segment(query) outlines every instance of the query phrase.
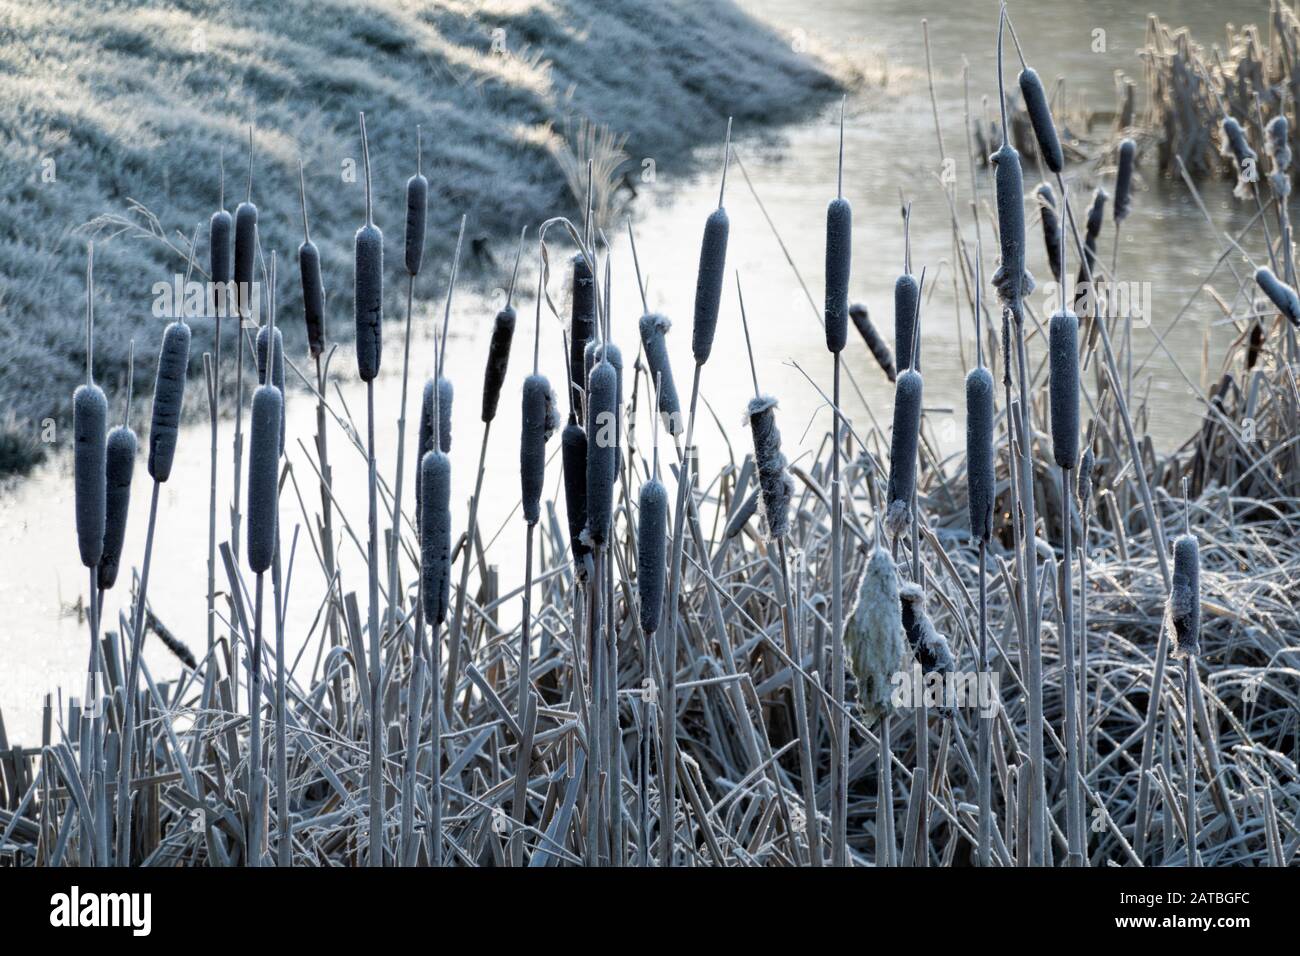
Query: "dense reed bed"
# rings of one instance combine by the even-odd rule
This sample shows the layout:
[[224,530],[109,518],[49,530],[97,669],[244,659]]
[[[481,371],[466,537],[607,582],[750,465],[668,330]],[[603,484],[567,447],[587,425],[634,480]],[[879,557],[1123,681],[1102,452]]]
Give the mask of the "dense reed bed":
[[[1286,245],[1240,283],[1247,303],[1198,432],[1171,455],[1157,455],[1143,433],[1141,333],[1103,297],[1034,299],[1028,267],[1090,285],[1123,267],[1105,256],[1104,190],[1084,209],[1063,178],[1066,155],[1030,57],[1006,22],[997,37],[1011,36],[1046,181],[1035,185],[1009,137],[994,151],[996,244],[948,203],[956,262],[977,343],[965,390],[966,448],[943,458],[924,386],[926,268],[905,252],[896,286],[893,351],[852,296],[850,182],[827,183],[825,301],[810,320],[824,325],[829,367],[806,378],[831,406],[832,427],[810,454],[788,460],[774,383],[750,361],[753,396],[727,396],[752,448],[703,462],[692,440],[718,323],[742,322],[747,343],[763,326],[724,294],[730,218],[725,206],[729,123],[717,206],[704,220],[692,318],[692,385],[684,416],[666,345],[667,315],[611,316],[611,250],[591,220],[548,219],[521,246],[515,273],[537,288],[532,322],[518,327],[511,291],[491,325],[482,382],[442,364],[459,242],[434,347],[415,447],[414,508],[402,500],[403,453],[392,470],[374,459],[374,430],[386,422],[368,386],[365,432],[327,388],[326,317],[310,293],[323,281],[303,208],[306,353],[285,353],[271,253],[264,327],[234,359],[258,372],[246,452],[237,426],[233,453],[248,482],[221,537],[210,497],[213,619],[205,649],[174,681],[156,682],[139,654],[147,623],[148,547],[129,613],[105,629],[92,611],[89,698],[48,714],[41,747],[0,747],[0,859],[22,865],[912,865],[1292,865],[1300,848],[1300,779],[1297,770],[1300,473],[1297,469],[1293,265]],[[93,287],[87,282],[87,384],[77,391],[77,539],[96,609],[122,480],[104,394],[93,384]],[[522,403],[521,433],[497,439],[519,455],[518,535],[526,542],[523,587],[502,594],[476,509],[493,420],[501,397]],[[370,386],[382,367],[383,243],[370,196],[355,246],[355,323],[360,377]],[[161,346],[149,444],[155,495],[179,453],[175,424],[191,330],[169,325]],[[470,467],[470,440],[452,450],[446,410],[455,396],[482,405],[478,482],[466,513],[450,500],[452,469]],[[854,426],[838,413],[841,386],[864,374],[896,381],[891,425]],[[211,236],[234,245],[232,276],[251,275],[261,264],[251,180],[239,211],[212,217]],[[431,263],[424,241],[427,189],[418,159],[406,196],[406,296]],[[331,486],[326,431],[369,468],[368,502],[337,500]],[[290,588],[321,587],[321,608],[293,661],[286,659],[284,600]],[[283,433],[285,393],[305,358],[317,374],[297,373],[318,407],[315,441]],[[1130,138],[1110,229],[1145,213],[1129,187],[1140,150]],[[344,543],[368,553],[366,581],[343,579],[333,558]],[[567,328],[563,354],[541,354],[543,312]],[[1044,245],[1027,241],[1029,202],[1044,211]],[[215,355],[204,353],[217,461]],[[1285,129],[1274,128],[1269,157],[1286,170]],[[555,315],[550,290],[571,288],[571,315]],[[320,507],[298,489],[315,478]],[[885,261],[857,250],[857,269]]]

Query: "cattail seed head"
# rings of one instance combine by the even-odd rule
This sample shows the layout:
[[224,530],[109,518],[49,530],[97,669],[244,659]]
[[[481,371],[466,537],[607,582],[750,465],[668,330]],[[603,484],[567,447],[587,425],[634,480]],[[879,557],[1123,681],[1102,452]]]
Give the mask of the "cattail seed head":
[[794,484],[787,470],[787,461],[781,449],[781,436],[775,422],[776,398],[769,396],[757,396],[749,402],[747,412],[754,443],[754,455],[762,497],[763,509],[770,537],[775,540],[788,535],[790,519],[789,512],[794,489]]
[[1098,238],[1104,221],[1104,208],[1108,195],[1104,189],[1099,187],[1094,193],[1085,222],[1084,253],[1077,280],[1079,287],[1078,298],[1085,294],[1088,277],[1094,273]]
[[281,392],[281,419],[280,454],[283,455],[285,436],[284,431],[287,396],[285,389],[285,371],[282,335],[279,327],[274,327],[274,356],[270,382],[267,378],[268,345],[272,337],[270,325],[264,325],[259,331],[256,341],[256,359],[259,385],[271,384]]
[[614,484],[617,471],[617,373],[612,364],[603,360],[593,367],[589,380],[587,437],[587,533],[591,543],[599,547],[608,541],[612,522]]
[[102,556],[98,566],[98,587],[103,590],[112,589],[118,575],[126,528],[134,466],[138,445],[134,431],[126,426],[117,426],[108,433],[106,445],[106,516]]
[[505,379],[516,322],[516,313],[512,306],[508,305],[495,316],[484,379],[481,420],[486,423],[490,422],[495,418],[501,390]]
[[995,484],[993,441],[994,423],[994,381],[988,368],[982,366],[971,369],[966,378],[966,401],[967,475],[969,512],[972,535],[985,543],[991,538]]
[[452,431],[452,414],[454,395],[453,383],[445,376],[439,376],[437,380],[438,397],[439,449],[445,453],[449,453],[451,449]]
[[896,279],[894,290],[894,339],[897,367],[900,372],[911,367],[914,350],[915,329],[919,298],[919,286],[915,277],[909,274],[903,274]]
[[1041,212],[1044,239],[1048,261],[1054,280],[1058,283],[1062,282],[1061,269],[1061,257],[1063,237],[1056,202],[1056,196],[1050,184],[1042,183],[1036,190]]
[[405,256],[405,267],[410,276],[418,275],[421,268],[426,236],[428,181],[426,177],[418,173],[408,179],[406,191]]
[[658,632],[664,600],[664,592],[667,534],[667,494],[665,486],[653,477],[642,485],[639,494],[639,513],[637,567],[641,627],[647,635]]
[[1290,321],[1293,326],[1300,327],[1300,297],[1293,288],[1278,278],[1268,266],[1258,268],[1255,276],[1256,282],[1278,309],[1280,313]]
[[1007,141],[991,157],[995,165],[996,206],[998,217],[1001,261],[992,281],[1003,301],[1009,304],[1017,303],[1033,290],[1033,282],[1025,267],[1025,233],[1023,175],[1019,154]]
[[157,370],[149,435],[148,472],[156,481],[165,482],[169,478],[175,454],[188,367],[191,331],[187,324],[178,321],[169,324],[164,331]]
[[533,374],[525,379],[523,389],[521,435],[521,479],[523,511],[527,524],[536,524],[540,517],[540,499],[543,489],[547,441],[558,426],[558,418],[555,394],[545,376]]
[[857,683],[856,696],[868,726],[894,712],[892,697],[893,677],[902,670],[905,650],[897,570],[887,549],[876,547],[868,562],[859,587],[856,601],[845,624],[844,641],[850,667]]
[[423,455],[420,465],[420,485],[421,489],[420,520],[421,586],[424,618],[436,628],[444,621],[449,607],[450,585],[451,513],[449,508],[451,471],[449,458],[444,453],[434,450]]
[[590,548],[583,538],[587,523],[587,467],[588,443],[585,429],[575,420],[571,420],[562,431],[561,438],[562,465],[565,488],[566,513],[572,552],[576,568],[583,569],[583,558],[590,553]]
[[321,355],[325,347],[324,293],[319,250],[314,242],[307,240],[299,245],[298,256],[302,286],[305,323],[310,353],[313,359]]
[[1049,377],[1051,424],[1054,457],[1059,468],[1072,469],[1078,461],[1080,415],[1079,406],[1079,382],[1078,319],[1073,312],[1063,308],[1051,317],[1049,329]]
[[422,390],[420,419],[416,438],[415,477],[416,519],[419,520],[422,490],[421,471],[424,456],[429,452],[435,450],[435,428],[437,424],[435,417],[435,394],[436,384],[434,379],[427,379]]
[[248,315],[251,309],[256,259],[258,212],[257,206],[250,201],[239,203],[235,215],[235,233],[233,265],[237,307],[240,315]]
[[1192,534],[1183,534],[1174,541],[1174,565],[1171,588],[1167,611],[1167,624],[1171,626],[1175,642],[1174,657],[1198,656],[1200,652],[1201,605],[1200,594],[1200,563],[1197,539]]
[[849,307],[849,315],[865,343],[891,383],[896,380],[896,372],[894,356],[888,345],[872,323],[866,305],[856,303]]
[[666,429],[671,437],[679,434],[684,430],[679,399],[667,350],[665,337],[672,324],[666,316],[655,313],[647,313],[641,317],[639,324],[640,335],[652,381],[658,381],[658,411],[663,416]]
[[595,334],[596,313],[595,286],[590,266],[580,252],[573,257],[571,325],[570,330],[570,373],[574,390],[571,400],[576,401],[577,390],[585,388],[585,352],[587,344]]
[[357,359],[359,375],[364,382],[372,381],[378,374],[381,360],[383,307],[382,301],[383,283],[383,233],[374,223],[367,223],[355,233],[354,309]]
[[91,569],[100,563],[103,553],[106,522],[106,438],[107,404],[103,391],[95,384],[79,386],[74,393],[74,478],[76,526],[80,556],[84,566]]
[[232,235],[234,226],[231,214],[225,209],[214,212],[210,220],[209,235],[209,269],[211,281],[217,290],[213,295],[217,298],[209,304],[214,314],[219,314],[218,309],[221,304],[222,289],[227,287],[233,276]]
[[1132,182],[1136,152],[1136,143],[1130,138],[1125,138],[1121,143],[1119,148],[1113,209],[1113,217],[1117,223],[1122,221],[1128,214],[1131,203]]
[[1061,144],[1052,118],[1047,96],[1042,82],[1034,69],[1026,67],[1019,74],[1019,85],[1043,161],[1052,173],[1059,173],[1063,170],[1064,162]]
[[729,233],[729,219],[725,209],[719,207],[707,218],[702,241],[694,303],[694,321],[692,333],[692,350],[697,365],[706,362],[710,355],[717,326]]
[[907,368],[897,377],[891,440],[891,454],[888,487],[887,523],[891,534],[897,535],[906,528],[910,520],[911,501],[916,485],[917,461],[923,390],[923,379],[919,372]]
[[278,506],[278,466],[283,400],[280,390],[271,385],[261,385],[254,392],[251,416],[247,503],[248,527],[247,540],[248,562],[251,571],[260,574],[269,569],[274,555]]
[[827,348],[832,354],[843,351],[847,338],[848,302],[848,290],[851,262],[852,209],[848,201],[841,197],[831,201],[827,210],[825,264],[825,308],[824,313]]

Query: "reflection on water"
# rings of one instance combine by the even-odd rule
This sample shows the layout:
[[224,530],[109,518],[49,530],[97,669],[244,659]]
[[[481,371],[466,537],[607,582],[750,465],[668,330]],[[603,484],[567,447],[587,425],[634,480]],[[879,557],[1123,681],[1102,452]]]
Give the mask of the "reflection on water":
[[[923,320],[926,393],[936,437],[947,450],[960,448],[962,379],[974,350],[970,315],[955,294],[950,213],[936,177],[942,167],[924,70],[925,55],[916,3],[842,0],[809,8],[800,0],[751,0],[750,6],[805,39],[865,58],[884,56],[890,68],[887,91],[868,90],[848,102],[844,192],[854,207],[853,299],[864,302],[881,330],[892,339],[892,285],[904,259],[898,193],[913,201],[913,261],[929,270]],[[822,400],[798,369],[828,384],[829,364],[821,329],[746,180],[751,181],[814,301],[820,301],[825,204],[835,195],[838,110],[828,112],[784,133],[781,149],[737,131],[743,171],[733,167],[725,196],[732,226],[728,265],[743,281],[761,388],[780,398],[779,421],[790,458],[811,454],[830,419]],[[38,739],[40,694],[57,689],[80,695],[86,656],[87,626],[66,610],[85,590],[73,529],[70,463],[60,459],[0,498],[0,704],[11,739]],[[1149,7],[1172,22],[1190,24],[1199,37],[1219,38],[1224,22],[1265,18],[1266,6],[1165,0],[1138,9],[1118,0],[1076,4],[1021,1],[1015,6],[1019,36],[1046,78],[1062,74],[1097,107],[1111,107],[1115,69],[1141,78],[1142,13]],[[1144,176],[1116,252],[1120,278],[1151,283],[1156,328],[1163,328],[1190,298],[1219,253],[1221,232],[1242,228],[1250,215],[1221,183],[1203,185],[1213,232],[1183,186]],[[668,340],[684,402],[690,379],[690,316],[701,229],[717,199],[720,145],[703,151],[701,172],[692,179],[645,184],[637,207],[637,243],[650,306],[678,320]],[[206,639],[208,428],[202,422],[183,431],[174,476],[163,489],[149,598],[157,617],[198,652]],[[976,15],[967,4],[939,4],[929,21],[944,154],[959,159],[956,195],[962,230],[973,240],[972,189],[966,165],[961,64],[969,61],[971,102],[997,101],[991,44],[997,5],[988,3]],[[490,561],[500,566],[503,591],[517,585],[525,527],[517,513],[519,389],[532,357],[532,302],[522,301],[513,358],[490,445],[481,518]],[[306,454],[316,424],[312,399],[301,388],[290,393],[288,458],[293,471],[281,503],[285,542],[299,531],[288,611],[294,650],[315,621],[324,588],[312,536],[319,491]],[[705,477],[750,444],[740,421],[751,389],[733,279],[729,274],[713,357],[704,370],[699,438]],[[452,501],[468,503],[482,428],[477,411],[493,306],[466,293],[455,307],[447,359],[455,386]],[[366,471],[364,457],[332,421],[330,435],[336,493],[351,533],[336,518],[344,588],[365,595]],[[1142,375],[1157,444],[1170,448],[1190,433],[1199,412],[1165,354],[1157,352]],[[845,410],[859,431],[891,418],[892,390],[856,336],[844,356],[851,380],[845,387]],[[1209,329],[1210,367],[1215,368],[1231,331],[1208,323],[1219,315],[1206,296],[1193,303],[1168,339],[1169,349],[1194,381],[1200,382],[1202,338]],[[377,396],[380,470],[392,478],[400,388],[400,328],[391,324]],[[625,235],[613,238],[613,333],[631,359],[641,309]],[[432,362],[433,306],[417,318],[408,406],[407,511],[415,466],[411,454],[420,388]],[[138,565],[143,552],[149,477],[138,467],[124,563]],[[541,370],[563,394],[562,340],[556,319],[542,315]],[[340,349],[334,368],[346,376],[337,413],[364,415],[365,399],[350,352]],[[231,422],[222,422],[218,528],[228,529]],[[991,183],[982,169],[976,175],[987,275],[992,274]],[[1114,172],[1078,166],[1069,169],[1071,194],[1080,198]],[[146,662],[159,679],[177,672],[174,660],[151,638]],[[105,626],[113,629],[128,596],[126,571],[106,603]],[[1041,278],[1049,273],[1032,219],[1029,267]],[[562,510],[558,456],[547,467],[548,486]],[[534,252],[525,259],[521,289],[536,281]],[[441,295],[445,263],[423,290],[431,297]],[[194,350],[211,349],[210,329],[197,327]],[[1217,289],[1231,302],[1237,283],[1216,275]],[[1151,350],[1152,335],[1138,329],[1138,356]],[[1108,217],[1100,248],[1110,256],[1113,227]],[[1105,30],[1106,51],[1093,53],[1094,30]],[[638,441],[647,445],[651,429],[642,414]],[[348,329],[347,314],[338,312],[332,327]],[[455,534],[463,531],[464,509],[455,513]],[[351,278],[335,275],[331,285],[345,288]]]

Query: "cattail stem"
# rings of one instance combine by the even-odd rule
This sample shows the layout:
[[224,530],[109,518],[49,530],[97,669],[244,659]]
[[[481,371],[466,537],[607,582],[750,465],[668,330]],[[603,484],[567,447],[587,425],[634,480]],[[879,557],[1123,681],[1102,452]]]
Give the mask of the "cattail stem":
[[381,639],[379,624],[379,599],[378,488],[376,468],[374,388],[373,379],[367,382],[367,451],[369,516],[368,566],[369,628],[370,738],[369,771],[369,834],[368,867],[383,866],[383,811],[384,805],[382,772],[385,728],[382,713],[381,678],[382,674]]
[[161,482],[155,480],[153,484],[146,535],[146,541],[132,630],[129,672],[124,694],[124,713],[121,738],[122,748],[119,766],[117,798],[117,866],[130,866],[131,810],[130,779],[134,738],[134,707],[139,674],[141,649],[143,641],[144,621],[153,544]]
[[526,542],[525,573],[523,597],[523,614],[520,637],[516,700],[522,726],[523,713],[531,683],[530,673],[531,657],[531,602],[535,524],[530,522],[526,527]]
[[691,453],[694,425],[703,363],[695,362],[686,433],[686,454],[679,469],[677,495],[673,514],[674,528],[669,554],[670,570],[665,612],[668,624],[663,643],[662,739],[661,756],[661,800],[660,866],[672,867],[676,838],[674,821],[676,784],[676,709],[675,705],[677,644],[678,598],[683,560],[686,503],[690,485],[693,460]]
[[394,479],[390,550],[388,563],[389,579],[389,619],[385,629],[386,633],[394,632],[398,621],[402,619],[402,603],[399,584],[399,558],[401,535],[401,504],[403,488],[407,396],[408,392],[410,345],[412,317],[414,274],[408,272],[408,287],[406,301],[406,317],[404,339],[402,385],[400,395],[396,468]]
[[833,425],[834,429],[831,468],[832,520],[832,589],[831,593],[832,615],[832,673],[833,695],[837,710],[837,722],[834,779],[834,802],[832,806],[832,866],[848,866],[847,829],[847,810],[849,723],[845,706],[845,666],[843,640],[843,521],[840,479],[841,425],[841,361],[838,351],[833,360]]
[[[977,746],[978,779],[977,788],[978,818],[978,853],[979,865],[985,869],[991,866],[992,809],[991,746],[992,715],[982,715],[979,722]],[[987,600],[988,592],[987,567],[987,541],[981,537],[979,545],[979,635],[979,671],[985,675],[989,674]]]
[[250,718],[248,770],[248,797],[247,854],[245,862],[248,867],[261,867],[263,847],[262,814],[263,776],[261,745],[261,714],[264,586],[264,572],[257,572],[255,587],[254,638],[250,662],[249,710]]
[[1184,663],[1184,698],[1185,702],[1184,725],[1186,751],[1185,755],[1186,789],[1185,824],[1189,867],[1198,867],[1196,815],[1196,787],[1194,701],[1195,697],[1194,681],[1199,680],[1195,663],[1195,655],[1187,653]]
[[1064,663],[1064,675],[1063,679],[1065,706],[1063,734],[1066,746],[1067,840],[1067,866],[1082,867],[1086,865],[1083,834],[1080,826],[1083,814],[1079,761],[1080,747],[1076,692],[1077,680],[1073,625],[1073,581],[1071,569],[1072,549],[1071,545],[1073,512],[1070,478],[1073,469],[1061,467],[1062,519],[1062,555],[1063,567],[1061,577],[1061,640],[1060,653]]
[[431,682],[430,727],[430,780],[428,800],[431,818],[429,824],[429,849],[431,865],[436,868],[444,866],[444,852],[441,779],[442,765],[441,715],[443,708],[442,700],[445,692],[441,669],[441,645],[438,622],[430,622],[429,677]]

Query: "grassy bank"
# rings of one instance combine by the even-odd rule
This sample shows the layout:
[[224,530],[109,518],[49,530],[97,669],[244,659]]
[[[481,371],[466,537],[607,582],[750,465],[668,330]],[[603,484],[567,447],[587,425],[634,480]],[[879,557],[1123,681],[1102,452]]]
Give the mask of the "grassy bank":
[[[291,256],[301,239],[296,162],[303,160],[313,227],[320,237],[329,318],[339,338],[351,307],[350,236],[365,207],[355,114],[368,111],[379,222],[392,242],[401,241],[401,186],[416,164],[416,124],[423,125],[423,166],[430,180],[429,261],[433,268],[416,295],[440,295],[459,217],[468,216],[466,275],[491,282],[511,266],[512,238],[523,224],[575,205],[559,164],[586,158],[575,133],[583,119],[607,128],[627,156],[614,178],[628,171],[634,188],[649,158],[657,174],[687,168],[694,146],[719,139],[728,113],[743,127],[792,119],[837,89],[837,82],[821,65],[792,51],[790,42],[725,0],[665,3],[505,0],[484,3],[381,0],[232,4],[215,0],[152,3],[58,2],[34,5],[0,1],[0,173],[10,185],[0,202],[0,352],[20,374],[0,378],[0,399],[14,414],[0,471],[20,469],[40,450],[27,440],[43,419],[70,424],[70,394],[82,371],[79,338],[85,240],[98,236],[100,310],[97,376],[112,385],[124,380],[130,339],[137,337],[137,382],[149,381],[161,320],[152,316],[153,284],[184,270],[185,237],[218,206],[220,151],[226,158],[226,207],[232,209],[246,194],[248,123],[256,123],[255,189],[263,248]],[[286,282],[284,315],[301,315],[297,284]],[[286,321],[285,332],[296,347],[300,321]],[[387,258],[394,277],[401,261],[395,252]],[[157,220],[130,207],[141,202]]]

